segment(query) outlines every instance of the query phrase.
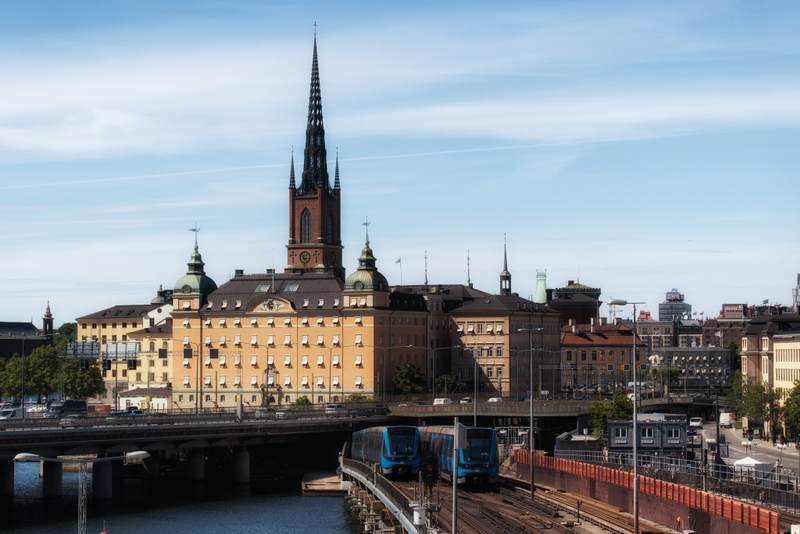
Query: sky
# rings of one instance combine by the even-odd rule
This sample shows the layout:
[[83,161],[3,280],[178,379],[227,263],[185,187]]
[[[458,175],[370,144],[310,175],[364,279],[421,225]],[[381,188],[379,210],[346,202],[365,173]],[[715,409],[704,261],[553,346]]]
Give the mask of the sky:
[[423,2],[99,1],[8,1],[0,4],[0,234],[0,320],[39,320],[49,298],[57,324],[111,305],[149,302],[160,283],[169,288],[185,272],[196,223],[207,272],[221,285],[238,267],[253,273],[285,265],[289,159],[303,148],[314,26],[317,21],[323,111],[329,157],[339,148],[343,197],[342,218],[345,267],[354,271],[363,241],[362,220],[370,219],[370,239],[381,270],[393,284],[423,282],[425,250],[431,283],[466,282],[468,249],[474,285],[497,292],[505,232],[513,290],[526,297],[534,291],[536,270],[546,270],[549,288],[574,279],[602,289],[602,298],[638,300],[655,313],[667,290],[678,287],[697,311],[715,317],[723,302],[789,302],[800,266],[800,214],[797,210],[800,119],[800,3],[713,1],[662,2],[543,1],[531,2]]

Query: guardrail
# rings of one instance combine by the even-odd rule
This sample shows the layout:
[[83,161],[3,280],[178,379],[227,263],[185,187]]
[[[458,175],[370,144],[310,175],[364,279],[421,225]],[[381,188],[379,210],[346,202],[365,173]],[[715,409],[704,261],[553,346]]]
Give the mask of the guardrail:
[[[389,406],[391,415],[412,417],[430,415],[452,416],[459,415],[472,415],[474,410],[473,403],[466,404],[426,405],[406,405],[403,403]],[[534,400],[534,417],[582,415],[588,413],[589,401],[562,400],[558,401],[546,400]],[[485,402],[477,402],[477,415],[482,416],[492,415],[503,416],[528,416],[530,406],[528,401],[504,401],[495,403]]]
[[427,530],[424,525],[415,525],[412,503],[404,493],[387,479],[375,471],[367,464],[356,460],[340,457],[340,465],[343,473],[356,479],[369,489],[387,508],[401,524],[405,532],[416,534],[424,534]]

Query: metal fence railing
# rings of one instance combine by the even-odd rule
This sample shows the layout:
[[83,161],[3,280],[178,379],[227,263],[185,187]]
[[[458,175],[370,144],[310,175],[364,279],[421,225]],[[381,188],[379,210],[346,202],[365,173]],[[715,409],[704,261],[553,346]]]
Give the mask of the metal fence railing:
[[357,472],[370,481],[384,496],[390,500],[399,513],[401,513],[408,522],[413,524],[413,512],[410,505],[410,500],[401,490],[385,477],[378,473],[367,464],[353,459],[346,458],[342,458],[342,467],[345,473],[349,470]]
[[[755,503],[771,506],[794,512],[800,512],[800,476],[792,470],[768,464],[761,464],[761,468],[745,466],[721,465],[677,458],[642,454],[638,456],[638,467],[640,475],[704,489]],[[627,471],[633,468],[633,457],[631,453],[623,453],[592,451],[560,451],[556,457],[601,465]]]

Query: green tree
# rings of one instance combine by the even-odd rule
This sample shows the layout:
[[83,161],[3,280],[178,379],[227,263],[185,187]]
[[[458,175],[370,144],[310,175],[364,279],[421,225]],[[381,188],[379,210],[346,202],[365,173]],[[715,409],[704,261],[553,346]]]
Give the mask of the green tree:
[[784,420],[786,426],[787,436],[796,436],[800,430],[800,382],[796,382],[793,388],[786,399],[783,410]]
[[404,363],[399,366],[396,371],[393,378],[393,385],[395,393],[404,394],[409,394],[420,393],[424,391],[425,377],[423,373],[417,366],[412,363]]
[[347,402],[362,402],[367,400],[366,396],[364,394],[360,393],[353,393],[348,396],[345,400]]
[[633,408],[632,400],[621,390],[616,390],[611,399],[592,402],[589,407],[589,413],[592,419],[593,434],[600,436],[605,431],[608,420],[629,420],[632,418]]
[[59,355],[65,355],[68,343],[76,340],[77,323],[65,323],[55,330],[53,337],[53,345],[57,350]]
[[19,398],[21,392],[22,374],[22,359],[18,354],[14,354],[12,357],[6,360],[0,372],[0,392],[1,396]]
[[731,387],[726,397],[727,404],[730,408],[730,410],[736,414],[738,418],[744,415],[744,405],[743,401],[744,397],[744,388],[741,371],[735,371],[731,380]]
[[85,369],[81,370],[79,360],[70,358],[64,360],[53,384],[53,390],[62,391],[64,396],[71,398],[78,398],[82,399],[99,395],[105,392],[105,387],[99,367],[96,363],[92,363]]
[[435,385],[436,393],[438,394],[447,395],[465,391],[466,387],[465,383],[461,381],[454,375],[440,375],[436,377]]
[[730,342],[728,346],[731,353],[732,361],[732,368],[735,372],[737,371],[741,371],[741,348],[739,344],[735,342]]
[[298,407],[306,407],[311,405],[312,404],[308,397],[304,395],[297,398],[295,402],[293,404]]

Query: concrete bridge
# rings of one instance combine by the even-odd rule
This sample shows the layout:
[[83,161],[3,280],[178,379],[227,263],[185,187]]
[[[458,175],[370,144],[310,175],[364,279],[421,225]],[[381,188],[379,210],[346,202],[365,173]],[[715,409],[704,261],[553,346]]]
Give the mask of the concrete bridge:
[[[332,416],[318,411],[305,413],[287,421],[254,417],[241,419],[234,414],[179,416],[138,417],[122,422],[110,422],[102,418],[85,418],[70,423],[74,426],[64,428],[57,420],[33,419],[0,428],[0,498],[14,495],[14,457],[20,453],[32,453],[45,458],[72,456],[104,458],[139,450],[148,451],[152,456],[145,462],[149,472],[158,474],[160,461],[178,461],[183,464],[187,478],[192,481],[205,480],[207,458],[212,450],[224,449],[228,455],[230,474],[236,483],[250,482],[250,449],[258,446],[338,438],[344,439],[354,430],[387,423],[389,419],[381,408],[353,415]],[[122,462],[93,463],[92,480],[95,498],[112,498],[112,474],[121,472]],[[62,463],[44,461],[41,465],[43,497],[59,497],[62,492]]]
[[[433,405],[401,404],[389,406],[392,417],[411,417],[418,418],[441,417],[472,416],[476,409],[478,417],[507,418],[529,417],[530,403],[526,401],[504,401],[495,403],[485,402],[480,402],[474,407],[472,403],[466,404]],[[586,400],[534,400],[534,418],[552,418],[575,417],[588,414],[589,405],[594,401]]]

